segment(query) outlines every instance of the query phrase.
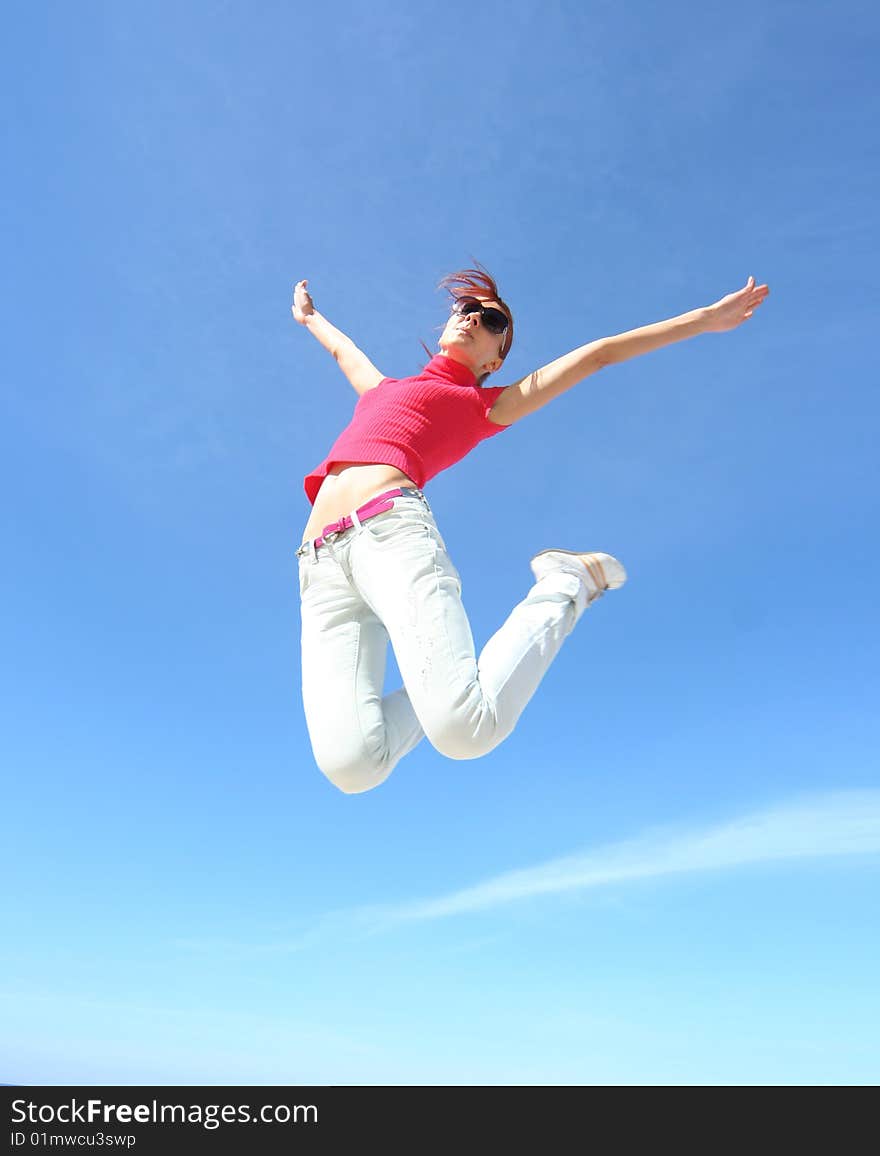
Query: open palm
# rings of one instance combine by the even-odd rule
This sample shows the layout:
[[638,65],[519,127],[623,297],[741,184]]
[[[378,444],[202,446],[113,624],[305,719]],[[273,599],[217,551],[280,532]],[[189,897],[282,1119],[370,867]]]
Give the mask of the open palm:
[[754,278],[750,276],[745,287],[724,297],[709,308],[709,331],[722,332],[733,329],[752,316],[754,312],[763,302],[770,292],[767,283],[756,287]]

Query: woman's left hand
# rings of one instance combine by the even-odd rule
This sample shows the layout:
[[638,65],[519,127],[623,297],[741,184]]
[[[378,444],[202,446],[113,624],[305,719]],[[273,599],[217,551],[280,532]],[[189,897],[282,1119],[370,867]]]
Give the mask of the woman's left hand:
[[732,330],[751,317],[756,309],[760,306],[769,294],[769,287],[765,284],[756,287],[754,278],[750,276],[745,287],[724,297],[708,308],[707,332],[723,332]]

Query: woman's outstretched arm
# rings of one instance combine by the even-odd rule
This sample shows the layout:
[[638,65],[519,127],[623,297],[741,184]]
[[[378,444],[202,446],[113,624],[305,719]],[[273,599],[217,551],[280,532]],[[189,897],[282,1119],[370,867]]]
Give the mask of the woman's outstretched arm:
[[292,315],[297,322],[305,326],[332,355],[347,378],[359,395],[378,385],[385,377],[350,338],[334,326],[314,308],[314,304],[307,288],[307,280],[302,280],[295,285]]
[[731,330],[752,316],[754,311],[765,299],[769,292],[768,285],[755,286],[754,278],[750,277],[744,288],[728,295],[712,305],[689,312],[676,317],[614,336],[599,339],[572,351],[506,388],[489,413],[492,422],[507,426],[540,408],[591,374],[607,366],[619,363],[699,334]]

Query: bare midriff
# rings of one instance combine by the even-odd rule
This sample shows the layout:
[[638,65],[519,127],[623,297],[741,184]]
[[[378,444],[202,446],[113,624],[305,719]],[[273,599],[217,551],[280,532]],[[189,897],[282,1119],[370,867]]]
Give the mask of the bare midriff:
[[398,487],[415,487],[415,483],[397,468],[389,465],[342,462],[337,462],[332,465],[319,490],[308,522],[303,533],[303,542],[319,537],[325,526],[340,519],[384,491]]

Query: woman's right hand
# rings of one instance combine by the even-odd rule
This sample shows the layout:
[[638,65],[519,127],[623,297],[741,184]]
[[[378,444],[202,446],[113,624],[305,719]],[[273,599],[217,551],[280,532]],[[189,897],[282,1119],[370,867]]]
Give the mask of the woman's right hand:
[[294,286],[294,299],[291,309],[294,319],[299,323],[305,325],[308,317],[314,314],[315,310],[313,301],[307,289],[308,280],[302,280]]

